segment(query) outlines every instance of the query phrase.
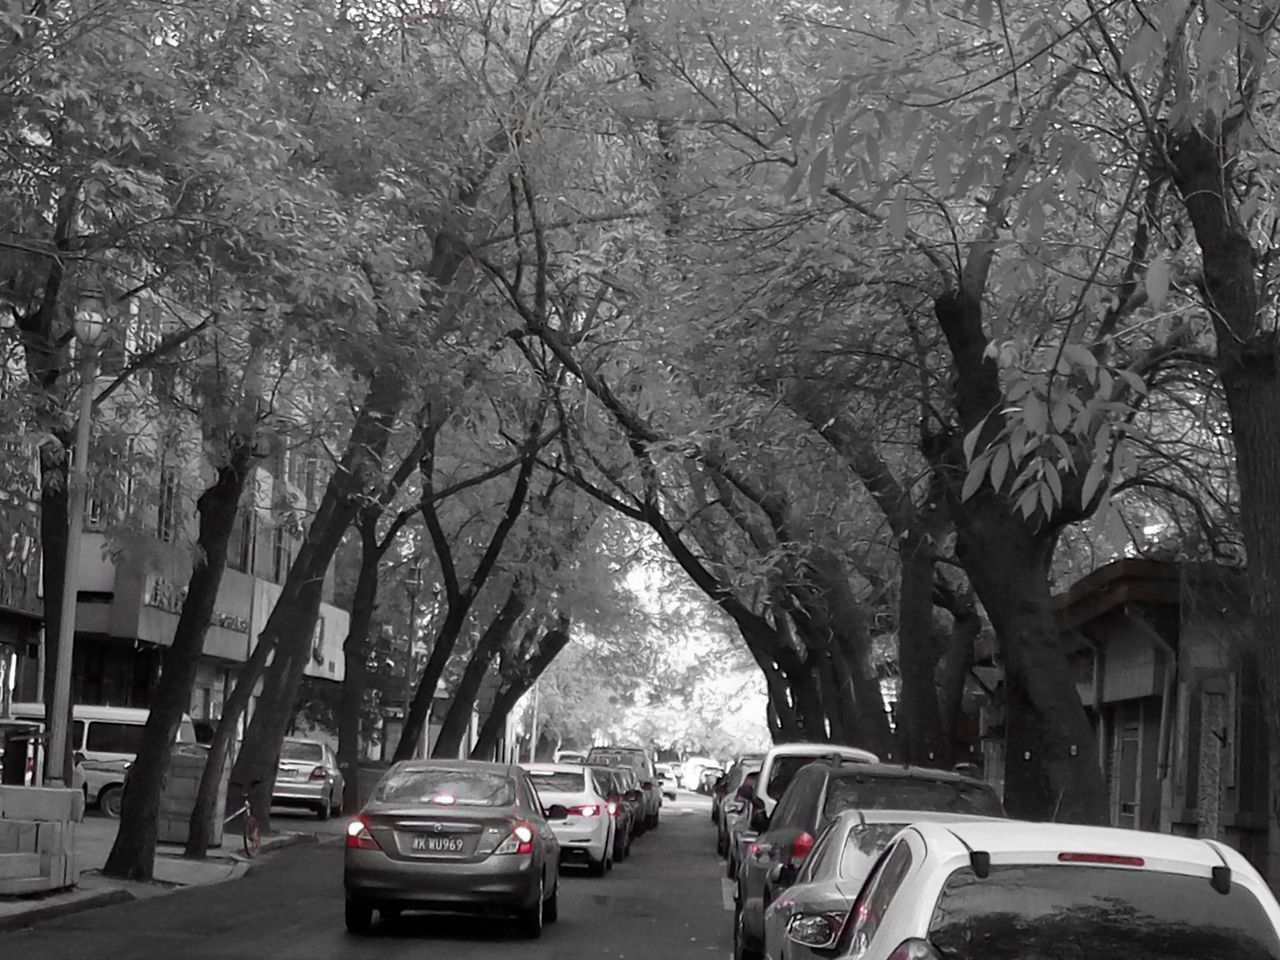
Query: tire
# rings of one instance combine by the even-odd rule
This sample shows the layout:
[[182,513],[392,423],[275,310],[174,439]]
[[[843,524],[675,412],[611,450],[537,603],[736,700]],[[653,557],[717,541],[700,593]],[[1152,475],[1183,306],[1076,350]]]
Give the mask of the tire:
[[255,858],[261,853],[261,828],[259,822],[250,814],[246,813],[243,818],[242,829],[242,841],[245,854],[251,859]]
[[119,819],[121,815],[123,792],[123,785],[112,785],[103,789],[98,795],[98,807],[103,814],[113,819]]
[[346,929],[353,934],[362,935],[368,933],[372,924],[372,907],[366,904],[358,903],[348,899],[345,903],[345,911],[344,916]]
[[760,952],[749,948],[745,941],[745,934],[743,928],[743,921],[741,901],[738,901],[735,906],[734,917],[733,942],[733,949],[732,956],[733,960],[765,960]]
[[316,810],[317,819],[321,821],[327,821],[331,815],[331,804],[329,798],[324,798],[319,806]]
[[608,854],[604,852],[600,860],[588,859],[588,875],[594,878],[602,878],[606,875],[607,867]]
[[558,898],[559,884],[557,880],[550,898],[544,903],[543,912],[544,923],[549,924],[555,924],[558,920]]
[[537,939],[541,937],[545,918],[544,911],[545,906],[543,897],[545,879],[540,877],[538,890],[534,905],[519,914],[517,920],[518,929],[522,937],[526,939]]
[[652,817],[650,825],[650,829],[655,830],[659,828],[660,824],[660,813],[655,813]]
[[736,877],[737,867],[735,860],[731,856],[727,858],[726,863],[725,876],[729,879],[733,879]]
[[614,844],[613,857],[614,862],[618,863],[625,862],[627,855],[626,835],[621,836],[615,836]]

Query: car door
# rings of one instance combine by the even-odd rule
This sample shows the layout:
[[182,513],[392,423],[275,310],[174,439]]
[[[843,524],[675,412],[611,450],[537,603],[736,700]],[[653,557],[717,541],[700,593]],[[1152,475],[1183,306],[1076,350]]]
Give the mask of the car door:
[[904,835],[888,850],[854,903],[850,916],[853,927],[848,933],[848,950],[840,955],[865,960],[885,960],[903,939],[901,918],[895,918],[893,908],[897,895],[902,891],[918,860],[908,835]]
[[554,875],[558,870],[560,855],[560,845],[545,815],[541,798],[529,776],[521,770],[520,779],[522,801],[528,812],[528,818],[535,828],[535,835],[538,839],[542,860],[546,867],[548,876]]

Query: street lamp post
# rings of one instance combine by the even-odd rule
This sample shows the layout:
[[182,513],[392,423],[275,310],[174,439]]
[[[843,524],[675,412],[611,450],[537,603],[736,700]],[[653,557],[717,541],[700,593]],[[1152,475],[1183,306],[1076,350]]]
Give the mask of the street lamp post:
[[68,786],[69,761],[68,736],[71,713],[71,686],[78,589],[78,561],[81,546],[88,481],[88,459],[94,388],[98,367],[98,353],[106,331],[106,313],[101,291],[87,288],[81,295],[74,317],[75,335],[82,348],[81,380],[79,390],[79,414],[76,430],[74,458],[68,480],[68,522],[59,632],[57,639],[52,711],[49,720],[49,754],[46,765],[47,781],[53,786]]
[[410,610],[406,635],[406,644],[404,668],[402,702],[402,737],[405,736],[413,689],[414,646],[417,631],[418,597],[423,584],[421,562],[421,557],[415,557],[405,582],[410,601]]

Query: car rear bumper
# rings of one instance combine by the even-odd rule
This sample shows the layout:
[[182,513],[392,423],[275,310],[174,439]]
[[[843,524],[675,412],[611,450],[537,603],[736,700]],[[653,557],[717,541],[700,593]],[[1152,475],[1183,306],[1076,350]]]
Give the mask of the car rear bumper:
[[348,899],[375,905],[381,904],[439,911],[510,913],[528,909],[536,903],[539,890],[539,864],[530,856],[491,856],[477,863],[432,862],[426,863],[393,860],[380,851],[349,849],[345,851],[344,886]]
[[609,821],[607,817],[603,818],[598,817],[589,822],[571,824],[557,823],[553,825],[553,831],[561,846],[561,857],[564,862],[582,862],[588,858],[596,860],[604,859],[606,855],[609,831]]
[[320,804],[326,797],[328,781],[304,782],[277,782],[273,790],[273,802],[282,803],[305,803]]

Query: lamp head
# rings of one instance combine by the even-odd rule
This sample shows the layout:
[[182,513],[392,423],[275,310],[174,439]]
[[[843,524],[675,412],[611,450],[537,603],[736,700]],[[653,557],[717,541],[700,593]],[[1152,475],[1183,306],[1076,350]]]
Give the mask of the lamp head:
[[85,346],[96,348],[100,346],[105,339],[106,333],[106,308],[101,290],[94,288],[86,288],[81,292],[74,316],[74,328],[76,336]]

